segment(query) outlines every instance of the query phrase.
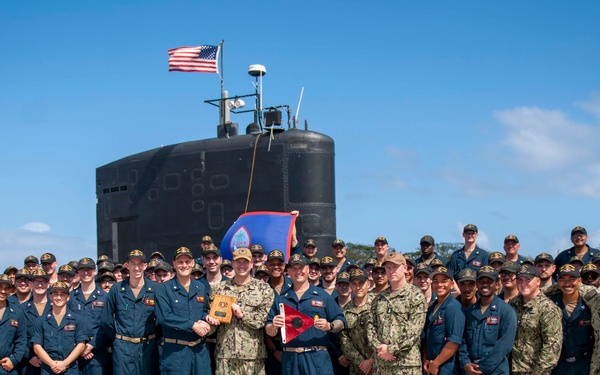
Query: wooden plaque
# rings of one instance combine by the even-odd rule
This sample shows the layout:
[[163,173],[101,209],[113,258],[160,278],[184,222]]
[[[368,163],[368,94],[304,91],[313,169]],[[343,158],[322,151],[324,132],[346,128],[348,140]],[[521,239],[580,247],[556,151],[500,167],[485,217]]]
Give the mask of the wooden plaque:
[[224,324],[230,324],[233,314],[231,306],[237,301],[237,297],[228,296],[216,294],[212,302],[210,310],[209,315]]

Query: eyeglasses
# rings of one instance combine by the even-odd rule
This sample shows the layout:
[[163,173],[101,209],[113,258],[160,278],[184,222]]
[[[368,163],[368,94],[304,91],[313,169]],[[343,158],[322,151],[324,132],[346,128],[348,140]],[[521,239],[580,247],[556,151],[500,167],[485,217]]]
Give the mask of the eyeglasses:
[[582,279],[586,281],[589,280],[594,281],[598,279],[599,275],[595,274],[587,274],[589,275],[582,276]]

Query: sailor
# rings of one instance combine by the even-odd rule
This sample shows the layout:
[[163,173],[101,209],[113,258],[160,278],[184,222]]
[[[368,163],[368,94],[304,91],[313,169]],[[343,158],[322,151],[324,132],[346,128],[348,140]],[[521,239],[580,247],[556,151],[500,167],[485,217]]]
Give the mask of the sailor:
[[129,270],[130,276],[122,281],[114,284],[106,299],[102,315],[102,326],[113,341],[113,370],[115,375],[146,375],[159,373],[158,364],[157,327],[155,309],[155,294],[158,284],[144,278],[144,272],[147,265],[144,253],[139,250],[133,250],[128,254],[128,258],[125,268]]
[[459,347],[462,342],[465,320],[461,305],[451,294],[453,283],[453,276],[445,267],[441,267],[436,271],[431,273],[432,287],[437,297],[435,303],[428,307],[425,329],[425,341],[423,359],[423,369],[428,374],[453,375],[457,370],[456,355]]
[[326,349],[330,342],[330,332],[336,333],[342,331],[345,325],[345,319],[342,311],[331,296],[322,289],[314,286],[308,279],[308,262],[305,256],[294,254],[288,262],[290,277],[294,285],[275,299],[268,316],[265,328],[266,333],[270,336],[276,336],[285,324],[285,317],[281,314],[279,304],[285,304],[307,316],[314,319],[314,323],[292,340],[284,344],[282,358],[282,374],[299,375],[317,374],[322,375],[333,375],[332,363]]
[[88,333],[83,316],[72,313],[66,306],[69,299],[69,288],[65,283],[57,282],[51,285],[50,293],[52,304],[51,311],[37,319],[32,340],[34,351],[42,363],[41,368],[41,374],[46,375],[63,373],[69,375],[77,375],[78,371],[76,361],[84,351]]
[[18,365],[28,351],[27,330],[23,313],[17,302],[10,302],[8,298],[13,288],[13,284],[11,278],[5,274],[0,274],[0,341],[3,345],[0,345],[0,373],[7,374],[16,374]]
[[101,326],[102,310],[105,304],[107,293],[96,284],[95,280],[96,272],[94,260],[88,257],[84,257],[78,263],[78,268],[77,272],[80,278],[80,286],[71,292],[67,306],[72,313],[80,316],[86,325],[87,333],[87,337],[84,351],[78,361],[79,370],[80,374],[95,375],[101,375],[108,359],[107,347],[108,345],[108,338]]
[[566,264],[561,267],[558,273],[558,278],[557,282],[560,293],[554,294],[549,298],[562,310],[563,344],[559,361],[551,374],[560,375],[568,375],[589,374],[594,342],[594,334],[591,322],[592,316],[590,309],[581,297],[578,288],[581,283],[580,274],[576,267],[570,264]]
[[[45,271],[36,268],[31,274],[32,284],[32,296],[29,301],[21,305],[24,313],[27,325],[27,329],[29,348],[29,352],[25,357],[23,361],[24,365],[24,369],[27,374],[40,374],[40,367],[42,363],[33,350],[33,346],[31,340],[34,334],[34,326],[38,318],[45,316],[51,311],[52,305],[48,293],[48,277]],[[20,272],[17,276],[17,279],[24,273]]]
[[194,261],[191,251],[185,247],[181,247],[176,250],[173,263],[176,273],[174,278],[159,285],[156,294],[156,309],[158,322],[163,327],[164,341],[160,362],[160,370],[162,375],[177,374],[193,375],[202,374],[211,375],[211,360],[205,340],[205,336],[210,332],[211,328],[208,322],[212,324],[219,323],[208,315],[208,293],[203,283],[191,277]]
[[509,375],[508,355],[511,351],[517,328],[517,317],[514,310],[494,293],[499,282],[497,272],[490,266],[483,266],[477,273],[477,288],[481,297],[476,303],[468,307],[465,312],[466,322],[463,341],[459,349],[459,362],[461,367],[467,375]]
[[449,261],[447,267],[453,274],[456,280],[461,270],[465,268],[470,268],[476,271],[481,267],[488,264],[488,253],[477,246],[476,241],[478,237],[478,229],[476,225],[472,224],[467,224],[463,229],[463,236],[465,244],[462,248],[452,253]]

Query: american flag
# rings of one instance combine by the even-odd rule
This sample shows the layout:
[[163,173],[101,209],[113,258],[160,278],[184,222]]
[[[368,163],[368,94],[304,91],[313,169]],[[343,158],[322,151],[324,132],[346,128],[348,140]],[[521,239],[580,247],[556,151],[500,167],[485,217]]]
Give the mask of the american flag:
[[220,46],[206,46],[191,47],[181,47],[168,50],[169,58],[169,71],[193,72],[206,73],[218,73],[218,55],[219,57]]

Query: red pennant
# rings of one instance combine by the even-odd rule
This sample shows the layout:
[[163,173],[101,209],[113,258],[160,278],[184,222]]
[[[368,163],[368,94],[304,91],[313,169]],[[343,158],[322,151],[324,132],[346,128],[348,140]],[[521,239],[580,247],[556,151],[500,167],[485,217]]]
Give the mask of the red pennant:
[[285,344],[295,338],[306,330],[314,325],[314,319],[285,304],[281,303],[279,304],[280,310],[280,314],[283,314],[285,319],[285,326],[281,329],[282,341]]

